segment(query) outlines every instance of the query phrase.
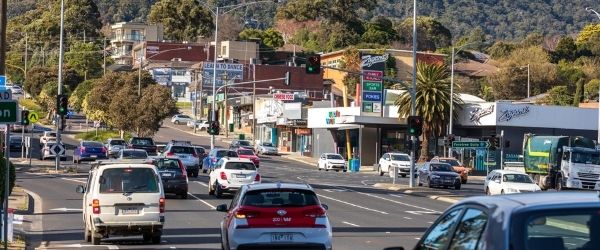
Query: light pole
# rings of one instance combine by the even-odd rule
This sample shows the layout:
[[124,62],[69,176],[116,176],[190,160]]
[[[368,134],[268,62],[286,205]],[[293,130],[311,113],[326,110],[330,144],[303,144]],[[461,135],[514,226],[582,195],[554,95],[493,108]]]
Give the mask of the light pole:
[[[600,144],[600,87],[599,85],[598,95],[599,93],[598,106],[598,131],[597,140],[597,144]],[[588,11],[593,12],[600,20],[600,13],[596,12],[594,9],[587,7],[586,6],[586,11]]]
[[[413,29],[412,33],[413,37],[413,48],[412,54],[413,58],[412,63],[413,68],[412,71],[412,76],[411,99],[411,114],[412,116],[416,115],[416,73],[417,59],[417,28],[416,24],[417,12],[417,4],[416,0],[413,0]],[[415,155],[417,146],[416,143],[416,138],[414,135],[410,137],[412,142],[411,156],[410,173],[409,171],[410,176],[409,181],[410,181],[409,186],[410,188],[414,187]]]
[[[140,63],[138,69],[138,96],[141,96],[141,76],[142,68],[144,67],[143,62],[144,59],[143,58],[140,52],[140,57],[139,59]],[[187,50],[191,50],[191,46],[188,46],[184,48],[178,48],[161,51],[158,53],[151,56],[146,59],[146,62],[148,62],[148,60],[154,57],[163,53],[169,52],[171,51],[182,50],[186,49]]]
[[[458,47],[457,51],[455,51],[456,47],[452,46],[451,57],[451,78],[450,99],[450,105],[449,124],[448,133],[450,136],[453,132],[453,112],[454,106],[453,108],[454,87],[454,71],[455,57],[462,49],[463,48],[467,46],[475,43],[476,42],[471,42]],[[452,145],[449,145],[448,154],[449,157],[452,157]]]

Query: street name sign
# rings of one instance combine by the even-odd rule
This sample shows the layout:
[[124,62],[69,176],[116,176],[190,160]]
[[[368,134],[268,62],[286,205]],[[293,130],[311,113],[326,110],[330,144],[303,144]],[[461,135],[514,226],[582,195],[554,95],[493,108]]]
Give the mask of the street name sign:
[[30,112],[28,116],[28,121],[29,119],[30,123],[34,123],[38,121],[39,120],[39,116],[38,113],[31,111]]
[[17,107],[18,107],[17,103],[13,100],[14,101],[6,101],[0,102],[0,123],[3,124],[16,123],[18,119],[17,118]]
[[12,98],[12,91],[4,89],[0,89],[0,102],[5,102],[14,100]]
[[453,142],[452,143],[452,147],[455,148],[488,148],[490,145],[488,141],[455,141]]

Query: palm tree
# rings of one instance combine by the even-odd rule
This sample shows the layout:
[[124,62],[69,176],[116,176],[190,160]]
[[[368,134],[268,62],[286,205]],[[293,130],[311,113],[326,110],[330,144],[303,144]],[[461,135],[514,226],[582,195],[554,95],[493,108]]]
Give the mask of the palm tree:
[[[430,138],[441,135],[446,126],[446,123],[449,121],[450,99],[452,99],[454,105],[453,116],[457,118],[458,110],[461,109],[462,101],[455,91],[452,98],[450,98],[450,87],[449,75],[446,65],[437,65],[433,64],[419,63],[417,66],[417,80],[416,103],[416,114],[423,117],[423,137],[419,162],[427,161],[429,157],[428,143]],[[411,98],[409,90],[405,88],[406,92],[399,96],[395,103],[399,108],[398,112],[400,117],[404,118],[410,115],[411,105]]]

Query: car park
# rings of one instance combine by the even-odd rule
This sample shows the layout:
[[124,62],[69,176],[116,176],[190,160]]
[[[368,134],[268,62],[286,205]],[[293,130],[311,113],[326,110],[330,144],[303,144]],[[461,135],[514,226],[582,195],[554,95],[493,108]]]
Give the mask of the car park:
[[347,162],[345,160],[340,154],[330,153],[325,153],[320,156],[320,157],[317,164],[317,167],[319,171],[323,169],[326,171],[333,170],[337,171],[338,173],[341,169],[344,172],[348,171],[346,166]]
[[278,155],[278,150],[272,143],[268,142],[262,142],[257,144],[256,152],[257,154],[268,155]]
[[[47,143],[43,144],[40,150],[40,160],[45,160],[49,158],[55,159],[56,155],[51,149],[57,142],[55,141],[48,141]],[[66,160],[67,156],[66,154],[66,150],[63,150],[63,151],[60,157],[61,160]]]
[[83,161],[93,161],[99,159],[108,159],[108,154],[107,150],[102,143],[94,141],[81,141],[74,150],[73,155],[73,163],[80,163]]
[[454,171],[460,175],[462,184],[466,184],[468,180],[469,169],[464,166],[461,162],[454,158],[444,157],[435,157],[431,159],[431,162],[436,162],[447,163],[451,165]]
[[487,195],[508,194],[518,193],[535,192],[541,191],[541,188],[533,181],[529,175],[520,172],[503,170],[494,170],[489,173],[484,182],[484,190]]
[[421,186],[425,184],[429,187],[441,186],[442,187],[453,187],[458,191],[461,187],[461,181],[460,177],[452,168],[450,164],[444,163],[439,163],[427,162],[418,170],[417,181],[418,186]]
[[171,193],[177,195],[182,199],[187,199],[188,195],[188,182],[189,182],[186,170],[183,164],[180,159],[174,158],[156,158],[151,161],[157,168],[162,181],[165,193]]
[[189,120],[190,121],[193,121],[193,118],[187,115],[181,114],[176,114],[171,118],[171,122],[177,125],[182,124],[187,124]]
[[249,159],[224,157],[219,160],[214,169],[210,174],[209,179],[208,191],[209,195],[215,195],[218,199],[225,193],[236,193],[242,185],[260,183],[261,181],[261,177],[253,163]]
[[189,177],[197,177],[199,173],[200,164],[200,160],[199,156],[196,152],[196,150],[193,146],[190,141],[177,141],[173,140],[166,147],[161,155],[164,157],[172,157],[177,158],[181,160],[185,167]]
[[327,215],[327,205],[321,204],[312,187],[308,184],[282,183],[272,183],[253,184],[243,186],[233,199],[229,207],[225,204],[217,206],[216,210],[226,213],[220,225],[222,249],[319,249],[332,250],[332,228]]
[[233,150],[237,150],[239,148],[247,148],[253,150],[255,150],[254,149],[251,142],[248,140],[239,140],[235,139],[237,140],[232,140],[229,149]]
[[259,167],[260,163],[260,158],[255,154],[253,150],[244,148],[241,148],[237,149],[237,151],[238,157],[251,160],[257,168]]
[[148,155],[146,151],[141,149],[123,149],[119,151],[119,153],[117,159],[122,160],[128,160],[137,159],[141,160],[148,159]]
[[219,160],[224,157],[238,157],[238,156],[237,152],[232,150],[220,148],[216,148],[212,150],[207,154],[209,155],[203,159],[202,166],[203,172],[207,171],[211,171]]
[[124,139],[115,138],[111,138],[109,139],[108,139],[105,145],[106,149],[107,148],[109,156],[112,157],[117,157],[121,149],[128,148]]
[[163,186],[156,166],[145,163],[115,163],[103,164],[99,163],[93,165],[89,173],[86,186],[77,186],[77,192],[83,194],[83,205],[84,239],[94,245],[99,245],[101,239],[116,235],[121,236],[142,235],[145,241],[160,244],[165,217],[165,198]]
[[149,156],[150,155],[157,155],[158,153],[158,148],[153,139],[148,137],[133,137],[129,140],[128,144],[128,148],[137,149],[142,149],[147,151]]
[[396,168],[398,175],[405,177],[410,174],[410,170],[411,160],[410,156],[408,154],[400,153],[385,153],[379,160],[378,174],[382,177],[384,173],[388,173],[392,178],[393,168]]

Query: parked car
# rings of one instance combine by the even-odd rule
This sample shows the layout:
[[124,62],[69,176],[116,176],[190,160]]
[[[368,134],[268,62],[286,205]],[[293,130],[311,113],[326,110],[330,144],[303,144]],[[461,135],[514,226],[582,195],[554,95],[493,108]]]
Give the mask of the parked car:
[[166,147],[162,155],[164,157],[173,157],[181,160],[185,167],[189,177],[197,177],[199,172],[200,164],[200,160],[199,156],[196,152],[196,150],[189,141],[171,141]]
[[21,151],[24,144],[23,141],[23,137],[22,137],[19,135],[10,135],[9,143],[9,147],[10,151]]
[[171,122],[177,125],[182,124],[186,124],[190,121],[193,121],[193,118],[187,115],[181,114],[176,114],[171,118]]
[[39,140],[40,146],[42,146],[49,141],[56,141],[57,133],[53,131],[44,131],[42,135],[41,135]]
[[240,148],[236,151],[240,159],[241,158],[248,159],[250,160],[254,163],[257,168],[259,168],[260,162],[260,158],[255,154],[253,150],[244,148]]
[[238,156],[237,152],[232,150],[219,148],[215,148],[209,152],[208,156],[203,159],[202,166],[203,172],[207,171],[211,171],[219,160],[224,157],[238,157]]
[[[49,158],[55,159],[56,155],[51,151],[51,147],[55,145],[58,142],[54,141],[48,141],[48,142],[44,144],[41,148],[40,153],[40,160],[45,160]],[[61,157],[60,160],[66,160],[67,156],[66,154],[66,150],[64,150],[60,157]],[[63,146],[64,148],[64,143]]]
[[230,145],[230,150],[236,150],[239,148],[247,148],[253,150],[255,149],[252,147],[252,143],[248,140],[236,140],[232,140],[232,141]]
[[257,147],[256,153],[258,154],[269,155],[278,155],[278,150],[272,143],[268,142],[262,142],[258,144]]
[[327,205],[321,204],[312,187],[306,184],[277,183],[247,184],[241,188],[233,199],[229,207],[225,204],[217,206],[216,210],[226,213],[221,223],[221,249],[321,249],[332,250],[332,228],[327,215]]
[[460,175],[462,184],[466,184],[468,179],[469,169],[464,166],[461,162],[454,158],[439,157],[436,157],[432,158],[431,162],[436,162],[447,163],[451,165],[454,171]]
[[142,234],[144,240],[157,244],[161,243],[162,232],[165,221],[165,198],[163,186],[160,180],[158,171],[156,166],[149,164],[109,164],[93,167],[90,171],[86,187],[78,186],[76,191],[83,194],[83,205],[84,239],[94,245],[99,245],[101,240],[113,235],[126,236]]
[[334,170],[338,173],[340,169],[344,172],[348,171],[346,166],[347,162],[345,160],[340,154],[330,153],[325,153],[320,156],[320,157],[317,164],[317,167],[319,171],[323,169],[326,171],[333,170]]
[[83,161],[94,161],[98,159],[108,159],[108,154],[107,150],[102,143],[94,141],[81,141],[78,145],[74,151],[73,156],[73,163],[80,163]]
[[[503,250],[518,249],[537,250],[572,249],[585,250],[600,249],[600,242],[597,234],[600,227],[600,200],[596,192],[546,192],[496,196],[466,198],[449,207],[429,228],[421,237],[414,249],[494,249]],[[401,247],[393,247],[385,249],[404,249]]]
[[489,173],[484,182],[484,190],[487,195],[508,194],[516,193],[535,192],[541,191],[541,188],[531,179],[529,175],[522,173],[513,171],[501,170],[494,170]]
[[223,158],[219,160],[214,169],[210,174],[208,192],[209,195],[214,195],[218,198],[221,198],[224,193],[234,193],[238,191],[241,186],[248,184],[255,184],[261,182],[261,177],[255,166],[250,160],[241,158]]
[[13,95],[21,95],[23,94],[23,90],[21,86],[17,85],[12,85],[8,86]]
[[117,157],[120,151],[121,150],[127,147],[126,143],[124,139],[113,138],[109,138],[111,139],[108,139],[105,145],[106,149],[107,148],[109,156],[112,157]]
[[144,159],[148,159],[148,154],[145,150],[139,149],[123,149],[119,151],[119,153],[117,159],[122,160],[128,160],[139,159],[143,160]]
[[187,127],[191,128],[192,130],[195,126],[198,130],[204,130],[208,129],[209,125],[208,121],[203,120],[199,120],[193,121],[195,120],[191,120],[187,122]]
[[383,176],[384,173],[389,173],[391,178],[393,174],[392,168],[397,168],[397,174],[403,177],[405,177],[410,174],[410,170],[411,160],[410,156],[408,154],[400,153],[385,153],[379,160],[379,166],[378,171],[380,176]]
[[174,158],[161,158],[152,158],[152,163],[157,167],[162,181],[165,193],[171,193],[177,195],[182,199],[187,199],[188,195],[188,178],[186,170],[183,164],[180,159]]
[[129,140],[128,144],[128,148],[137,149],[142,149],[147,151],[149,156],[150,155],[157,155],[158,153],[158,148],[154,142],[155,141],[151,138],[147,137],[133,137]]
[[453,187],[458,191],[461,187],[461,181],[460,177],[453,169],[450,164],[445,163],[433,162],[426,162],[418,171],[417,182],[418,186],[422,186],[424,184],[431,188],[436,186],[449,187]]

